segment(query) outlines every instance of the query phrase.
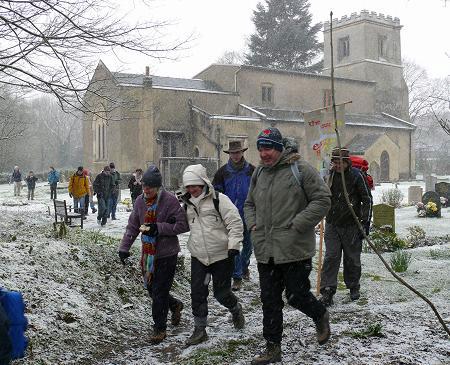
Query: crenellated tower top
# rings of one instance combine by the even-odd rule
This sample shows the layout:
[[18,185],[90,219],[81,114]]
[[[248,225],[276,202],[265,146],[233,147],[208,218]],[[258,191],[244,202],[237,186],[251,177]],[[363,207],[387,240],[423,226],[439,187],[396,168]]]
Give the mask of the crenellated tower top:
[[[345,15],[340,18],[333,19],[333,28],[348,25],[354,23],[358,21],[370,21],[384,24],[388,26],[401,28],[400,21],[399,17],[393,17],[389,15],[386,15],[372,11],[370,12],[367,10],[362,10],[360,13],[354,12],[349,16]],[[330,27],[330,22],[325,20],[324,25],[324,32],[329,31]]]

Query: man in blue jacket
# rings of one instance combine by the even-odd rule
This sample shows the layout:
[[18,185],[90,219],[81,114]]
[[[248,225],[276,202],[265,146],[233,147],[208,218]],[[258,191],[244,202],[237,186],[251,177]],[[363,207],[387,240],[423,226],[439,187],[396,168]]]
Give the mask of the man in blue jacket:
[[59,173],[55,170],[53,166],[50,166],[50,170],[48,174],[48,181],[50,185],[51,200],[52,199],[56,199],[57,197],[56,188],[57,190],[57,184],[59,181]]
[[224,150],[224,153],[229,154],[230,158],[226,164],[219,168],[214,177],[212,183],[215,189],[227,195],[238,209],[244,225],[244,235],[242,251],[235,258],[235,266],[233,274],[233,281],[232,290],[237,291],[241,289],[242,278],[249,280],[249,274],[248,268],[250,261],[250,257],[252,253],[252,246],[249,233],[245,222],[243,208],[248,192],[251,178],[255,167],[244,159],[244,153],[248,148],[244,148],[241,141],[230,141],[228,150]]

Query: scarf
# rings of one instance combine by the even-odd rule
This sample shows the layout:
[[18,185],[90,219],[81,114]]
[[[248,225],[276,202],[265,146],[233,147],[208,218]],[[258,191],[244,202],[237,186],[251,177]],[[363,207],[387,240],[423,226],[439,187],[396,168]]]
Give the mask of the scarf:
[[[145,235],[141,235],[142,245],[141,264],[141,268],[144,282],[144,286],[147,288],[151,283],[155,269],[156,241],[156,237]],[[145,214],[144,221],[145,224],[152,223],[156,223],[157,219],[157,195],[156,197],[150,199],[146,198],[145,201],[147,210]]]

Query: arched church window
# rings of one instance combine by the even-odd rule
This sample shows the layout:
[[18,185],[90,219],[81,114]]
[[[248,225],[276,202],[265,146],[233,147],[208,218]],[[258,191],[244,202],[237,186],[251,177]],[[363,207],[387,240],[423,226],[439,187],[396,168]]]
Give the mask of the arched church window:
[[94,160],[107,160],[107,140],[106,142],[107,136],[107,127],[106,118],[102,117],[104,116],[98,112],[94,114],[93,123],[93,154]]

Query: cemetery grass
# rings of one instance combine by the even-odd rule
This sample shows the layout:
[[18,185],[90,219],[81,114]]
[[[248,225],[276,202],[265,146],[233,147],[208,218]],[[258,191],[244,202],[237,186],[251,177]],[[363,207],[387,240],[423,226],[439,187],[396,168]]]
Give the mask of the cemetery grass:
[[[150,345],[151,322],[150,299],[142,287],[138,262],[140,246],[139,241],[133,246],[130,264],[123,267],[117,257],[117,244],[129,214],[124,211],[118,213],[119,220],[101,230],[97,227],[94,216],[88,216],[85,230],[69,229],[68,236],[62,239],[55,238],[52,227],[52,217],[47,214],[46,194],[29,206],[1,208],[0,233],[0,285],[23,292],[27,306],[27,315],[30,325],[27,334],[31,342],[26,358],[13,362],[14,365],[55,364],[156,364],[247,364],[266,345],[262,336],[262,314],[256,265],[253,259],[250,267],[251,280],[243,283],[243,289],[237,294],[243,305],[247,323],[243,331],[234,331],[228,311],[219,305],[210,292],[209,305],[210,312],[208,328],[209,340],[201,345],[186,348],[183,343],[191,333],[193,327],[190,303],[189,282],[189,258],[185,246],[188,235],[181,235],[182,255],[186,257],[183,270],[178,271],[173,293],[185,303],[181,325],[175,328],[168,324],[168,338],[158,346]],[[283,364],[445,364],[450,355],[450,342],[428,306],[391,277],[374,254],[364,253],[362,259],[361,299],[351,302],[341,273],[334,306],[330,308],[332,336],[328,344],[320,347],[316,342],[314,325],[311,320],[287,305],[284,309]],[[412,260],[403,277],[432,300],[448,324],[450,318],[449,295],[450,246],[448,242],[438,246],[411,249]],[[312,271],[311,276],[314,291],[316,272]],[[384,253],[388,260],[392,253]]]

